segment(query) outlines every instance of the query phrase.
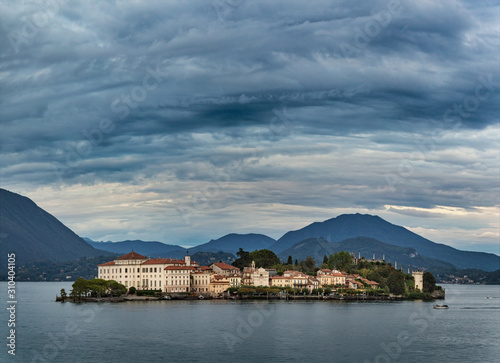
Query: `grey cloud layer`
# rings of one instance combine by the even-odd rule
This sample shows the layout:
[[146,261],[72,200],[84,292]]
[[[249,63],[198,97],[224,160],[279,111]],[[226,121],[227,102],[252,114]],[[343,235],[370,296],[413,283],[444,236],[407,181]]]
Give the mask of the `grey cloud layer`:
[[[0,173],[4,187],[33,189],[41,185],[52,186],[107,183],[126,183],[146,186],[144,180],[163,177],[165,187],[155,185],[156,191],[179,205],[189,205],[191,196],[212,181],[214,171],[227,169],[231,162],[241,166],[211,205],[223,207],[238,203],[279,203],[298,206],[382,208],[386,204],[431,208],[437,204],[469,208],[498,205],[498,138],[486,136],[486,131],[497,135],[500,94],[498,6],[494,1],[443,1],[436,4],[392,1],[356,2],[349,1],[285,2],[219,0],[199,3],[150,1],[137,3],[105,1],[103,2],[0,2],[0,108],[1,136]],[[401,178],[391,187],[385,178],[388,174]],[[402,170],[401,161],[410,160],[413,171]],[[27,40],[27,25],[35,31]],[[45,15],[48,20],[41,26],[40,14]]]

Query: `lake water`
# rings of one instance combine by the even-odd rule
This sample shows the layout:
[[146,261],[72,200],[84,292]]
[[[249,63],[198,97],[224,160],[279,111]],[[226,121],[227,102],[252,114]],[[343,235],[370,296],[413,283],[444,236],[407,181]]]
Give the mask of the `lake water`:
[[246,362],[498,362],[500,358],[500,286],[446,285],[447,297],[445,303],[451,307],[446,310],[433,309],[434,302],[356,302],[322,301],[295,302],[285,301],[164,301],[88,304],[58,303],[54,301],[61,288],[71,290],[71,283],[39,282],[17,282],[16,327],[16,357],[8,354],[8,309],[7,282],[1,282],[4,305],[0,314],[4,342],[0,356],[1,362]]

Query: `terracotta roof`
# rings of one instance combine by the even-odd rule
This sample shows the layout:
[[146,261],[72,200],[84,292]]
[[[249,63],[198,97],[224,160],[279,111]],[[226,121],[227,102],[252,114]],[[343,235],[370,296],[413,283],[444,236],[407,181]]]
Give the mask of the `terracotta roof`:
[[227,276],[221,275],[212,275],[212,278],[217,279],[227,279]]
[[233,270],[235,269],[239,271],[239,267],[238,269],[237,267],[227,264],[228,263],[219,262],[211,264],[214,265],[218,267],[223,270]]
[[341,276],[339,277],[344,277],[346,276],[340,273],[333,273],[332,276],[336,276],[338,277]]
[[201,265],[200,270],[204,271],[206,270],[210,270],[212,269],[208,266],[202,266]]
[[129,253],[120,257],[116,258],[116,260],[126,260],[143,259],[147,259],[146,257],[137,253],[133,251]]
[[195,270],[195,267],[193,266],[169,266],[164,269],[166,270]]
[[229,281],[221,281],[217,280],[217,281],[212,280],[211,279],[210,284],[214,285],[212,284],[220,284],[229,285]]
[[185,261],[183,260],[174,259],[166,258],[154,258],[156,259],[151,259],[147,261],[144,262],[143,265],[150,264],[185,264]]
[[108,266],[115,265],[115,262],[113,261],[109,261],[111,262],[102,263],[104,264],[100,264],[97,266]]

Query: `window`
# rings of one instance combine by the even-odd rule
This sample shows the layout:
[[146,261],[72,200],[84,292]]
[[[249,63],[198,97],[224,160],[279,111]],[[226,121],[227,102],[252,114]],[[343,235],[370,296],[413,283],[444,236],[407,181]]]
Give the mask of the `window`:
[[125,267],[125,273],[129,272],[128,271],[127,267],[126,269]]

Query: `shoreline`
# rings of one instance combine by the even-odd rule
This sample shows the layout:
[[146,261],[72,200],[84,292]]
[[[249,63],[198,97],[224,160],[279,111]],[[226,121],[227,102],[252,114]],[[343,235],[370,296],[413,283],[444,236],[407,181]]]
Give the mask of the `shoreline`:
[[[74,301],[71,299],[66,299],[64,302],[79,303],[109,302],[113,303],[120,302],[124,302],[169,301],[191,301],[220,300],[242,301],[251,300],[270,300],[293,301],[338,301],[342,302],[361,301],[426,301],[443,300],[446,296],[443,294],[439,296],[433,296],[429,299],[415,299],[402,296],[309,296],[288,296],[284,297],[276,296],[238,296],[220,297],[212,298],[214,297],[184,296],[171,296],[168,298],[161,297],[129,296],[123,296],[111,298],[107,297],[103,298],[83,298],[78,301]],[[63,302],[62,300],[60,296],[56,296],[56,302]]]

